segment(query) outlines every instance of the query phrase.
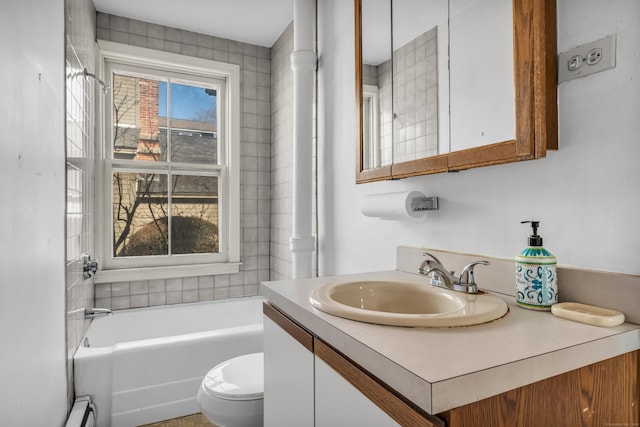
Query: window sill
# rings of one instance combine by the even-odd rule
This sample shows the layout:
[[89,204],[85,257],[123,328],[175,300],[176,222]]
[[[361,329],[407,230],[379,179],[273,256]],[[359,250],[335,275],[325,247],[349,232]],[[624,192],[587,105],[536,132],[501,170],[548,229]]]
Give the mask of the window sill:
[[99,270],[94,277],[94,283],[106,283],[145,280],[166,279],[183,277],[204,276],[208,275],[231,274],[239,272],[241,263],[214,263],[212,264],[203,264],[157,267],[135,268],[104,270]]

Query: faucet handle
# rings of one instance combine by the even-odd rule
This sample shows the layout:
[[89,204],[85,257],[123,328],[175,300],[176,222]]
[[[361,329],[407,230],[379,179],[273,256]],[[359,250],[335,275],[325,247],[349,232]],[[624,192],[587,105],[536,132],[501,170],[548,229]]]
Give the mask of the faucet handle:
[[490,262],[485,260],[481,260],[479,261],[473,262],[465,266],[462,270],[460,276],[460,284],[475,285],[474,271],[474,267],[479,264],[484,265],[490,265]]
[[98,261],[94,258],[92,258],[90,254],[82,254],[83,266],[83,278],[88,279],[92,277],[97,272],[98,268]]
[[426,252],[422,252],[421,255],[421,256],[425,257],[429,257],[430,258],[442,266],[443,265],[442,263],[437,257],[430,253]]

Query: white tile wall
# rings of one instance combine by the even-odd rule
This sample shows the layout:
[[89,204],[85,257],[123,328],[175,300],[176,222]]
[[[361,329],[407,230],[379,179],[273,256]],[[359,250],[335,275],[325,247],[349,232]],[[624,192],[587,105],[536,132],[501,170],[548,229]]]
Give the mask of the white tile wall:
[[363,84],[378,86],[378,67],[370,65],[363,64],[362,69],[362,80]]
[[293,144],[293,73],[291,69],[290,56],[293,51],[293,24],[291,24],[278,39],[272,48],[271,75],[272,87],[271,170],[271,216],[270,245],[271,279],[275,280],[291,278],[292,272],[291,256],[289,249],[289,239],[292,227],[292,167],[291,163]]
[[394,162],[401,162],[438,154],[438,107],[437,48],[437,29],[433,28],[419,36],[415,39],[394,51],[393,84],[394,102],[393,111],[396,117],[394,121]]
[[393,121],[392,88],[392,78],[391,61],[386,61],[378,66],[379,103],[380,115],[379,121],[381,128],[380,136],[381,156],[381,165],[388,165],[393,163]]
[[[363,83],[377,85],[379,89],[381,164],[386,165],[438,154],[438,91],[437,68],[437,30],[434,28],[394,51],[393,62],[393,80],[390,60],[376,66],[364,66],[363,71]],[[392,98],[392,83],[394,97]],[[396,100],[394,105],[392,99]]]
[[93,189],[94,183],[94,109],[95,104],[94,81],[90,78],[85,78],[82,71],[86,68],[90,72],[94,73],[95,53],[95,10],[91,1],[85,0],[65,0],[66,76],[66,160],[67,182],[66,223],[66,311],[73,314],[67,315],[66,332],[68,399],[70,403],[74,395],[73,382],[73,365],[72,358],[89,324],[82,314],[82,308],[92,307],[94,302],[93,280],[84,280],[82,273],[82,253],[94,253],[93,223],[94,219]]
[[97,37],[101,39],[208,59],[236,64],[241,67],[241,122],[241,172],[240,176],[241,206],[241,273],[235,274],[134,282],[96,284],[96,306],[118,309],[219,299],[257,295],[259,282],[270,278],[269,243],[271,184],[271,118],[271,49],[263,47],[102,13],[97,14]]

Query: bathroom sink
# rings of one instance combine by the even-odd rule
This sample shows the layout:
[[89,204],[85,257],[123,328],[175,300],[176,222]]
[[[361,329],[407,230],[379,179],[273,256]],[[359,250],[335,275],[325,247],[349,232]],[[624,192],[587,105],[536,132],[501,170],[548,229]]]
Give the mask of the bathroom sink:
[[351,281],[326,284],[315,289],[310,293],[309,302],[316,308],[329,314],[358,321],[385,325],[419,327],[446,327],[475,325],[495,320],[505,315],[508,309],[504,301],[497,297],[486,293],[474,294],[467,294],[451,291],[426,284],[389,281]]

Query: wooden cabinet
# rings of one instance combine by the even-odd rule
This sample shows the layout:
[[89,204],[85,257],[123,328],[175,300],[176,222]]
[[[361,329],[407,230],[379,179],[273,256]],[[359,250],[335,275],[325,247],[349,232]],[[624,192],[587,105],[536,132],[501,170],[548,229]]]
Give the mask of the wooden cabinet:
[[508,427],[513,426],[529,427],[564,426],[598,427],[603,426],[638,426],[640,421],[640,395],[638,384],[640,373],[638,361],[640,351],[635,351],[516,389],[511,391],[439,414],[447,423],[447,427],[474,426]]
[[611,425],[624,425],[631,426],[640,424],[640,351],[631,352],[441,413],[436,416],[427,414],[410,403],[356,364],[274,308],[267,304],[265,310],[265,426],[297,426],[337,427],[357,425],[378,426],[441,426],[544,427],[553,425],[591,427]]

